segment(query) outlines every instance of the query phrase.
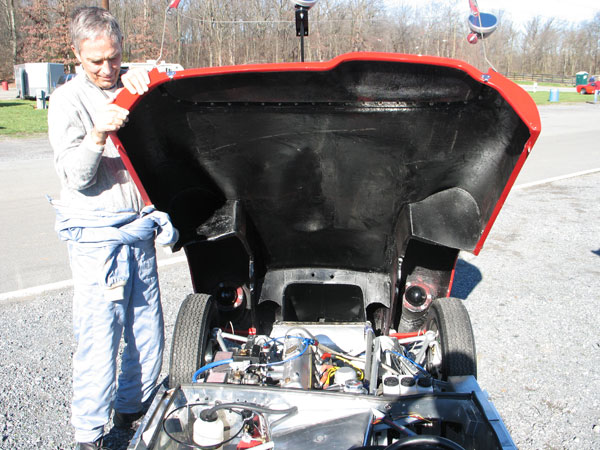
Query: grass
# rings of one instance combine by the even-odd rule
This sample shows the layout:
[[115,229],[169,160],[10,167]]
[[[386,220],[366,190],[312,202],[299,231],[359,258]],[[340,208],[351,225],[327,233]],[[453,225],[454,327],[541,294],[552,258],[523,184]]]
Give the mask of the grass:
[[36,109],[36,101],[20,100],[14,100],[0,101],[0,136],[23,137],[47,133],[47,110]]
[[[574,87],[572,84],[570,85],[559,83],[542,82],[538,82],[538,86],[541,87],[543,86],[548,87]],[[535,83],[532,81],[520,81],[510,80],[518,84],[523,85],[527,85],[531,86]]]
[[530,92],[530,94],[534,100],[537,105],[553,105],[563,103],[575,103],[594,102],[594,95],[582,95],[575,92],[559,92],[559,102],[549,102],[550,91],[539,91],[534,93]]

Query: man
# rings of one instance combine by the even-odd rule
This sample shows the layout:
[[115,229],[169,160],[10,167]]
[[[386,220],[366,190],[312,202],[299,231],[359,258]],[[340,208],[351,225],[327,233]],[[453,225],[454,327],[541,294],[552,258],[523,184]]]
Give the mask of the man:
[[[49,110],[49,138],[55,154],[55,166],[62,184],[61,201],[51,201],[57,212],[57,230],[61,239],[67,240],[74,283],[73,320],[77,348],[73,360],[72,423],[75,429],[76,449],[101,449],[104,427],[114,406],[113,424],[119,427],[128,427],[143,414],[143,404],[150,396],[161,370],[163,346],[163,322],[157,274],[154,240],[158,231],[158,242],[171,245],[178,237],[166,215],[145,205],[108,134],[126,125],[128,111],[111,103],[118,89],[125,87],[133,94],[142,94],[148,90],[149,77],[143,69],[132,70],[121,76],[122,35],[116,20],[108,11],[94,7],[84,7],[74,13],[71,26],[72,48],[84,71],[52,94]],[[116,388],[116,362],[121,334],[126,342],[122,357],[120,377]]]

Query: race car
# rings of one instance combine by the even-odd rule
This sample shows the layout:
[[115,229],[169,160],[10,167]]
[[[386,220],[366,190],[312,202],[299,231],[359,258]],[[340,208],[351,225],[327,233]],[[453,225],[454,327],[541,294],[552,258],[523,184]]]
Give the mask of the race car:
[[456,263],[460,250],[478,254],[541,129],[538,110],[528,93],[495,71],[484,73],[461,61],[428,56],[382,53],[348,53],[326,62],[251,65],[150,73],[150,91],[142,96],[122,92],[115,102],[131,111],[128,124],[112,137],[147,203],[169,213],[180,234],[178,245],[186,254],[194,291],[181,302],[172,341],[168,384],[157,395],[129,447],[133,449],[223,448],[228,449],[385,448],[506,449],[515,447],[501,419],[477,383],[476,348],[469,317],[462,300],[450,297]]

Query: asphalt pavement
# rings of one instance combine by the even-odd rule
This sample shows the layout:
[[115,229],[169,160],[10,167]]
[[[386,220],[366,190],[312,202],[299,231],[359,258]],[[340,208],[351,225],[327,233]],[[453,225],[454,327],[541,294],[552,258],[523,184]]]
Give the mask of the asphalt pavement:
[[16,99],[17,97],[17,92],[16,88],[12,87],[8,87],[10,88],[7,90],[0,89],[0,100],[7,100]]

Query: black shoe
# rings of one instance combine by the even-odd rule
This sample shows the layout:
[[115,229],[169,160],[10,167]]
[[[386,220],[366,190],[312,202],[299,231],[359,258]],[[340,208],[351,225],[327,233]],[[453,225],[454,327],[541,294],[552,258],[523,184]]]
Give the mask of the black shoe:
[[75,447],[75,450],[111,450],[107,447],[102,446],[103,438],[101,438],[93,442],[83,443],[77,443]]
[[113,425],[118,428],[127,429],[132,428],[133,423],[142,417],[143,417],[144,413],[143,411],[138,412],[134,413],[123,413],[115,411],[113,418]]

